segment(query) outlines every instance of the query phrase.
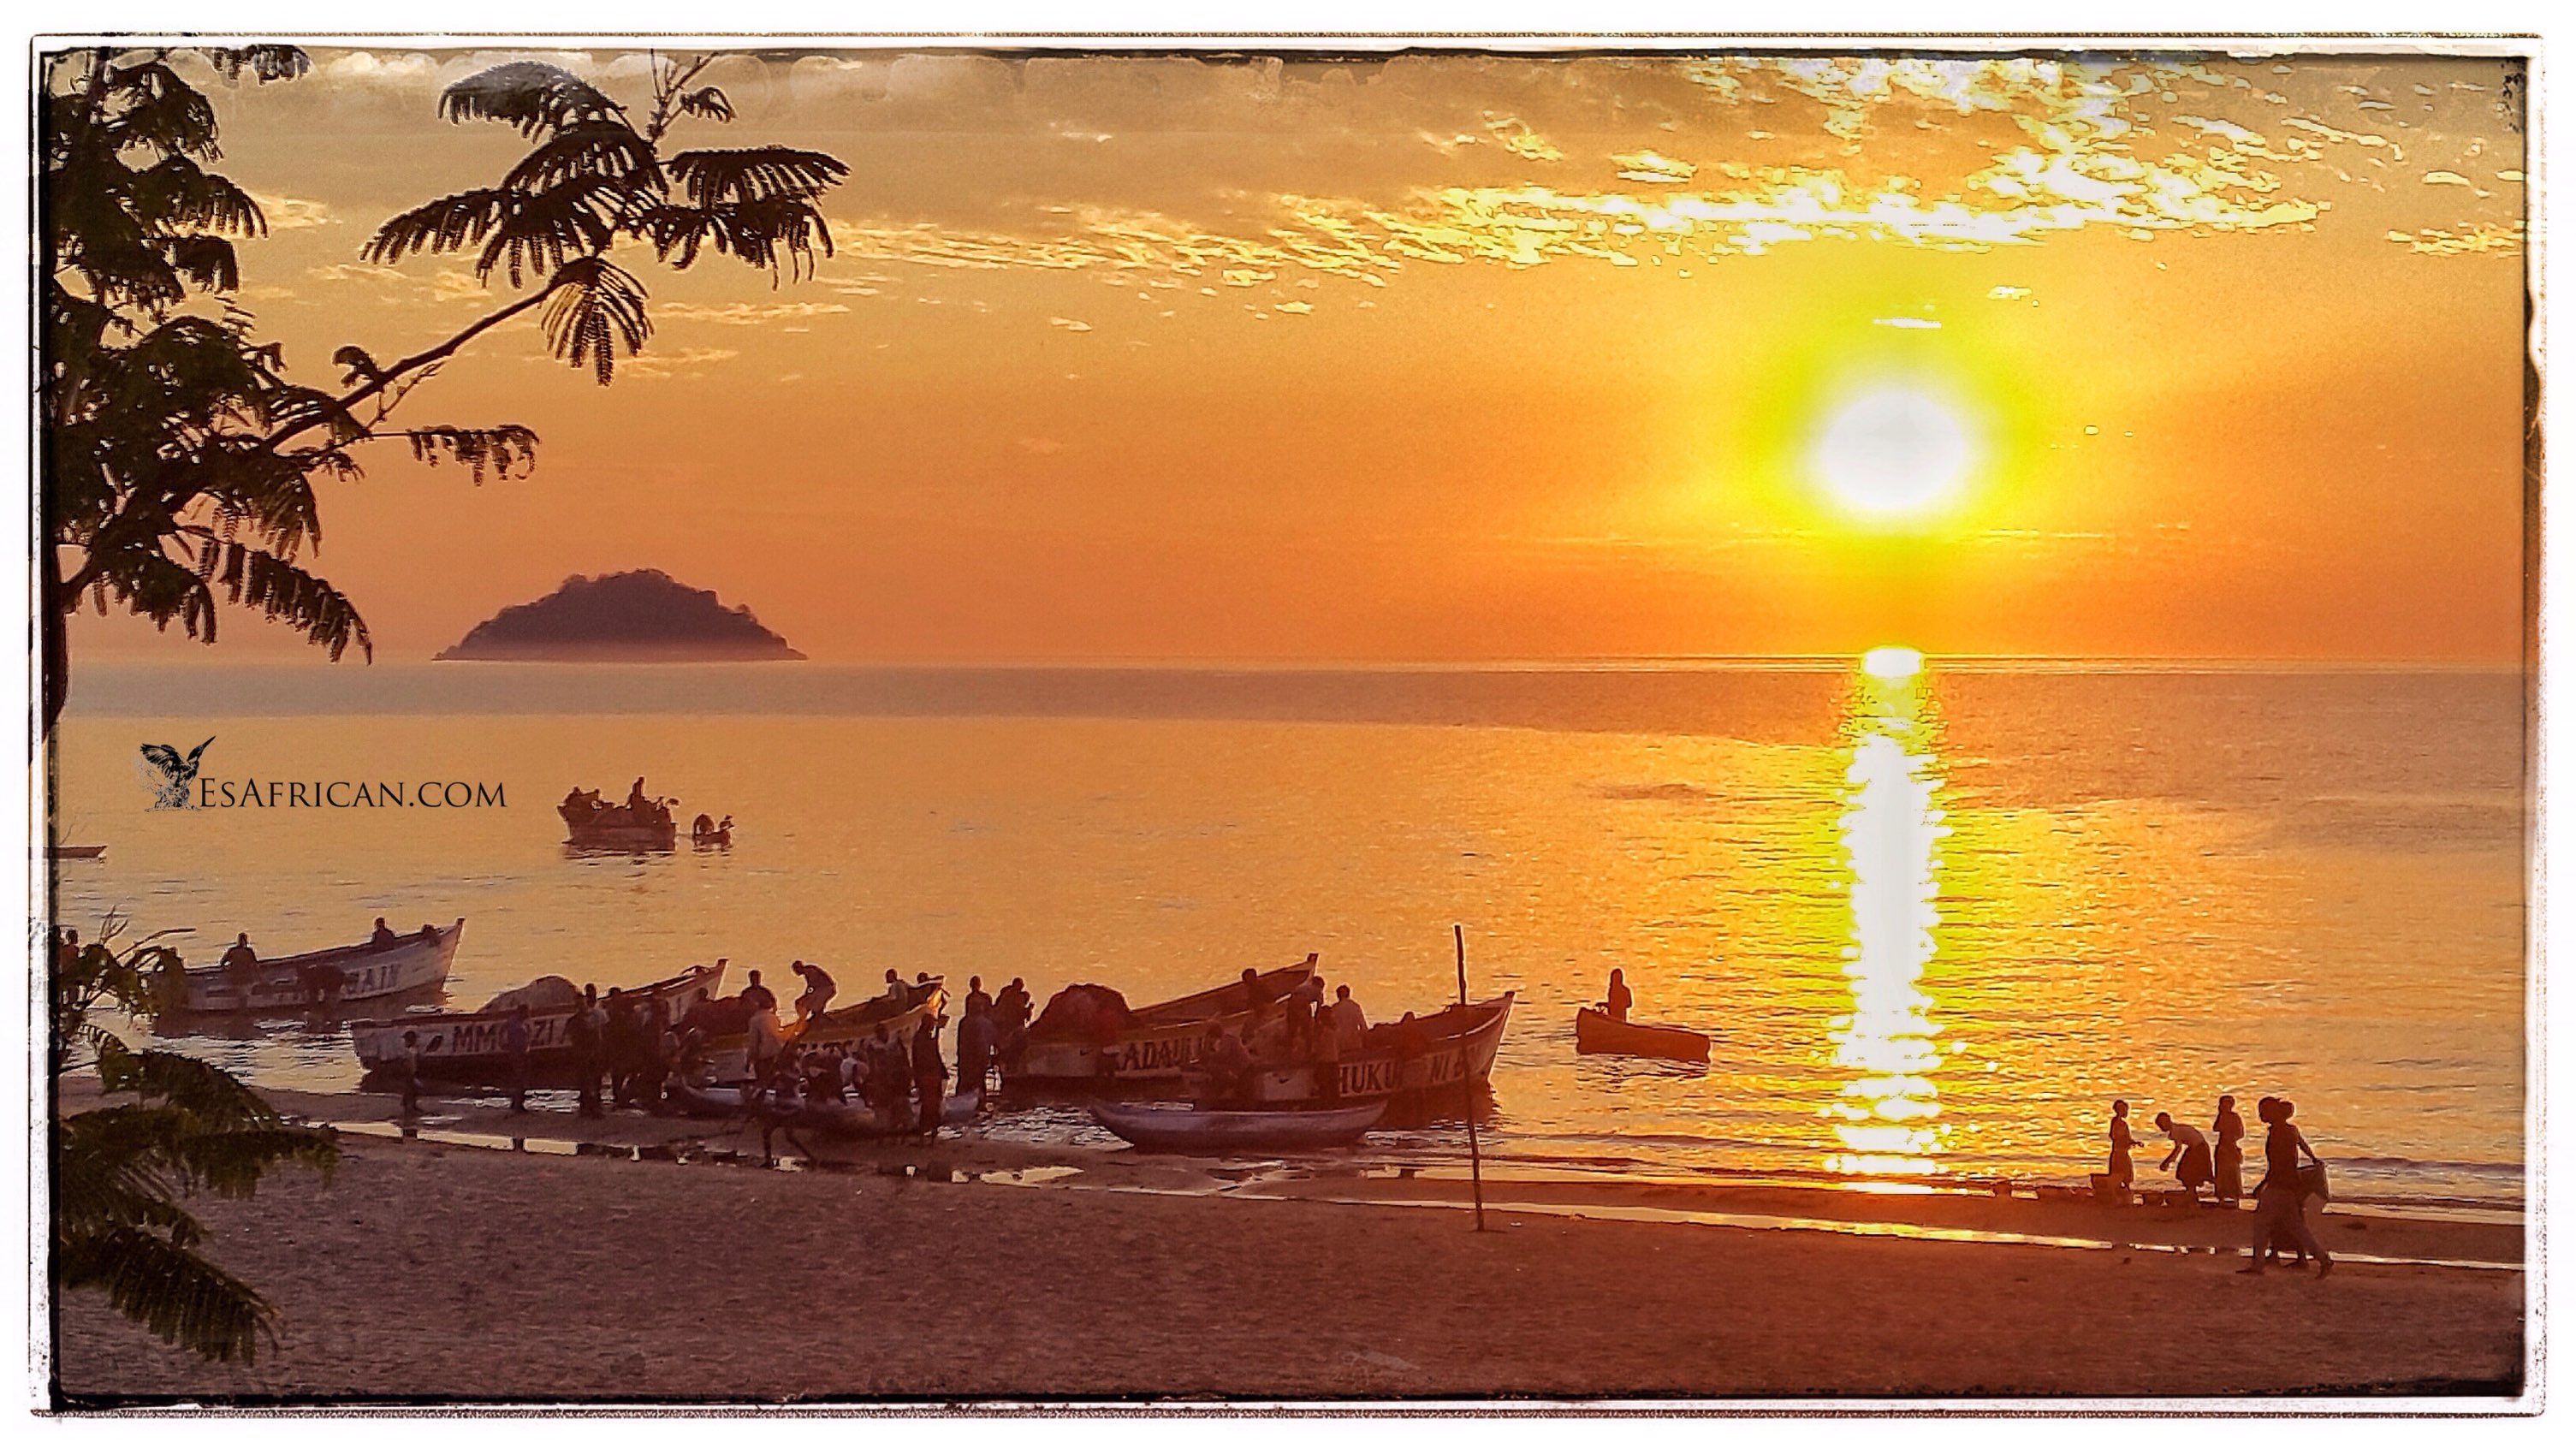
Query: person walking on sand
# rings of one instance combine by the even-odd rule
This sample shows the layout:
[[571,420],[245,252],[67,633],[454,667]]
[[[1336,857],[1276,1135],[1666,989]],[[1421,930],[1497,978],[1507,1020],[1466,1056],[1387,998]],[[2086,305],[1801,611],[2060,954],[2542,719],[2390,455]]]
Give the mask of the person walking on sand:
[[941,1122],[943,1091],[947,1070],[939,1049],[936,1019],[925,1016],[915,1034],[912,1047],[912,1068],[919,1099],[919,1124],[922,1136],[935,1139]]
[[526,1094],[529,1086],[530,1058],[533,1036],[530,1007],[524,1001],[514,1007],[500,1034],[507,1068],[511,1102],[509,1110],[516,1114],[526,1114]]
[[2232,1204],[2244,1198],[2242,1176],[2244,1125],[2231,1094],[2219,1097],[2211,1129],[2216,1139],[2213,1156],[2214,1194],[2218,1199]]
[[2154,1119],[2156,1127],[2171,1138],[2173,1146],[2159,1165],[2159,1171],[2171,1170],[2175,1177],[2196,1199],[2199,1188],[2212,1180],[2213,1174],[2210,1148],[2205,1136],[2197,1129],[2187,1124],[2177,1123],[2167,1113],[2159,1112]]
[[2251,1262],[2238,1273],[2248,1276],[2262,1276],[2265,1249],[2272,1244],[2276,1232],[2286,1236],[2300,1251],[2317,1259],[2320,1280],[2332,1271],[2333,1259],[2307,1222],[2303,1202],[2308,1189],[2300,1180],[2300,1156],[2304,1152],[2310,1161],[2318,1161],[2298,1128],[2292,1125],[2293,1104],[2287,1100],[2266,1098],[2258,1107],[2258,1116],[2268,1124],[2265,1148],[2266,1173],[2256,1190],[2256,1210],[2252,1236]]
[[806,989],[798,998],[795,1004],[799,1025],[820,1016],[836,993],[836,981],[817,963],[806,963],[800,960],[791,963],[791,970],[805,981]]
[[1602,1009],[1615,1021],[1626,1023],[1633,1005],[1633,994],[1624,981],[1623,972],[1615,967],[1610,973]]
[[2107,1178],[2115,1191],[2125,1193],[2133,1183],[2134,1175],[2131,1153],[2137,1142],[2127,1118],[2129,1105],[2124,1098],[2113,1102],[2113,1115],[2108,1134],[2110,1147]]

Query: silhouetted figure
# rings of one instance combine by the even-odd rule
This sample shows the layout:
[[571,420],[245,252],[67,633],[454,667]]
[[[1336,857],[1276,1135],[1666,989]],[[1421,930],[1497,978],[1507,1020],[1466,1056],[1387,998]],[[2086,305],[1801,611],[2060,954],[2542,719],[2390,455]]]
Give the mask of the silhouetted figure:
[[236,943],[225,951],[219,961],[219,968],[237,989],[246,995],[257,973],[258,959],[248,941],[247,932],[237,934]]
[[958,1093],[981,1092],[985,1089],[999,1039],[998,1025],[989,1009],[971,1004],[975,998],[970,996],[970,1003],[958,1029],[957,1041],[958,1073],[956,1089]]
[[626,804],[636,823],[644,823],[651,813],[652,803],[644,789],[644,777],[637,777],[630,789]]
[[1311,1052],[1313,1036],[1324,1009],[1325,982],[1319,973],[1310,972],[1291,987],[1287,997],[1286,1040],[1289,1051]]
[[836,982],[818,963],[791,962],[791,971],[804,979],[806,988],[795,1003],[800,1024],[821,1015],[836,992]]
[[775,1010],[777,1001],[774,993],[762,983],[760,970],[754,969],[747,972],[747,982],[739,998],[748,1013],[756,1014],[763,1009]]
[[1603,1010],[1615,1021],[1626,1022],[1633,1004],[1633,995],[1624,981],[1623,972],[1615,967],[1610,973],[1605,995]]
[[2317,1258],[2320,1279],[2330,1273],[2333,1259],[2307,1222],[2303,1203],[2308,1190],[2300,1175],[2300,1155],[2318,1161],[2299,1130],[2292,1124],[2293,1104],[2285,1099],[2265,1098],[2258,1106],[2258,1116],[2268,1124],[2265,1149],[2266,1174],[2257,1187],[2255,1221],[2252,1233],[2252,1262],[2239,1272],[2252,1277],[2263,1274],[2263,1254],[2278,1234],[2285,1235],[2300,1251]]
[[599,1003],[595,984],[585,985],[583,1001],[577,1006],[566,1025],[567,1039],[572,1053],[578,1088],[578,1115],[585,1117],[602,1117],[604,1113],[601,1103],[601,1078],[604,1066],[604,1044],[607,1016]]
[[2219,1199],[2232,1203],[2243,1198],[2242,1171],[2243,1155],[2242,1142],[2246,1130],[2232,1095],[2224,1095],[2219,1098],[2211,1130],[2216,1139],[2213,1156],[2214,1192]]
[[878,999],[890,1003],[889,1011],[899,1011],[909,1004],[912,995],[901,979],[898,971],[890,968],[885,973],[885,987]]
[[964,999],[963,1016],[970,1017],[982,1013],[989,1013],[994,1007],[993,998],[982,989],[980,976],[969,976],[969,989]]
[[418,1115],[422,1057],[422,1050],[417,1031],[406,1031],[402,1036],[403,1052],[402,1114],[406,1116]]
[[620,988],[611,987],[605,1003],[606,1024],[603,1034],[603,1054],[608,1074],[612,1104],[620,1107],[633,1105],[642,1045],[633,1003]]
[[2115,1192],[2124,1194],[2131,1187],[2134,1177],[2131,1153],[2136,1144],[2132,1129],[2127,1119],[2128,1103],[2124,1099],[2113,1102],[2113,1114],[2108,1133],[2110,1146],[2107,1178]]
[[2199,1188],[2213,1179],[2211,1150],[2205,1136],[2197,1129],[2187,1124],[2176,1123],[2168,1113],[2159,1112],[2154,1119],[2156,1127],[2172,1138],[2173,1146],[2159,1165],[2159,1171],[2171,1170],[2177,1181],[2196,1196]]
[[1345,1057],[1361,1049],[1368,1029],[1364,1013],[1352,996],[1348,984],[1335,987],[1335,1000],[1330,1010],[1331,1021],[1339,1040],[1339,1049]]
[[1203,1052],[1213,1098],[1220,1103],[1242,1102],[1251,1099],[1254,1064],[1251,1051],[1232,1030],[1218,1029]]
[[501,1032],[501,1040],[508,1071],[512,1113],[524,1114],[527,1110],[525,1100],[529,1082],[533,1031],[530,1007],[522,1002],[514,1007]]
[[925,1016],[914,1035],[911,1053],[914,1082],[918,1096],[919,1127],[923,1136],[935,1139],[940,1125],[947,1068],[939,1050],[936,1020]]
[[1308,1042],[1317,1094],[1324,1101],[1338,1101],[1340,1096],[1341,1036],[1330,1021],[1319,1016],[1315,1029],[1311,1031]]
[[389,926],[385,917],[380,916],[375,918],[373,930],[368,944],[371,949],[381,949],[398,944],[400,937]]

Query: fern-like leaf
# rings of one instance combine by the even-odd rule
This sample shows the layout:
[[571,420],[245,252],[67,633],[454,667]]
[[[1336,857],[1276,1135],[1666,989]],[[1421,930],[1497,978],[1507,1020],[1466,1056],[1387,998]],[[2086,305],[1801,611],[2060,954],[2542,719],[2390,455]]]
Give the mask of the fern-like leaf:
[[674,154],[666,163],[669,174],[696,206],[706,207],[787,197],[811,199],[848,176],[847,165],[824,153],[779,147],[723,150],[697,150]]
[[440,113],[453,122],[488,119],[506,122],[531,139],[541,134],[558,133],[579,125],[605,122],[622,114],[622,108],[589,84],[561,68],[540,62],[520,61],[493,67],[450,85],[440,96]]
[[554,354],[579,367],[589,364],[602,386],[612,381],[615,343],[622,342],[629,355],[639,351],[651,330],[645,311],[645,290],[635,277],[598,256],[569,261],[556,273],[540,316],[541,328]]

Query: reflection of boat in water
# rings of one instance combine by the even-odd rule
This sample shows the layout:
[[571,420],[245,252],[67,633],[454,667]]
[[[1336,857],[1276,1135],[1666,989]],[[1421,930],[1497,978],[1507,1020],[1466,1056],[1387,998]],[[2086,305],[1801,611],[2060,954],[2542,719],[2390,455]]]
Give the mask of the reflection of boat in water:
[[1387,1101],[1383,1098],[1353,1106],[1311,1109],[1207,1110],[1169,1105],[1097,1102],[1088,1107],[1094,1120],[1123,1139],[1145,1149],[1188,1152],[1275,1151],[1348,1145],[1366,1133],[1386,1113]]
[[1250,994],[1242,980],[1130,1011],[1107,989],[1075,985],[1057,993],[1030,1029],[1018,1063],[1008,1078],[1013,1086],[1060,1086],[1176,1081],[1196,1063],[1199,1045],[1212,1028],[1241,1031],[1254,1005],[1276,1002],[1315,972],[1317,957],[1311,953],[1303,962],[1257,974]]
[[[769,1119],[777,1125],[843,1139],[910,1136],[918,1131],[911,1123],[912,1110],[908,1104],[899,1117],[856,1102],[804,1102],[791,1098],[790,1105],[779,1107],[772,1096]],[[754,1100],[764,1095],[743,1085],[703,1085],[675,1083],[665,1089],[670,1098],[686,1115],[702,1118],[728,1118],[752,1115]],[[941,1125],[962,1126],[970,1124],[982,1107],[982,1092],[972,1090],[942,1098]]]
[[[1414,1021],[1410,1041],[1402,1023],[1372,1026],[1360,1049],[1339,1062],[1339,1100],[1413,1097],[1460,1090],[1488,1079],[1517,993],[1507,992],[1498,998],[1454,1006]],[[1324,1100],[1311,1064],[1255,1069],[1250,1096],[1259,1102],[1304,1102]]]
[[1705,1063],[1709,1060],[1709,1038],[1704,1034],[1679,1027],[1624,1020],[1587,1006],[1576,1012],[1575,1033],[1578,1053],[1644,1056]]
[[693,846],[700,848],[724,848],[730,845],[733,826],[732,818],[729,814],[720,822],[711,820],[709,816],[702,813],[693,822],[690,838]]
[[[529,1075],[532,1082],[569,1080],[575,1062],[565,1028],[581,999],[578,988],[561,976],[548,976],[498,996],[476,1012],[421,1012],[350,1023],[352,1046],[369,1073],[396,1067],[404,1058],[403,1033],[416,1032],[422,1051],[422,1076],[439,1080],[506,1084],[511,1076],[501,1032],[518,1004],[530,1007]],[[658,1001],[669,1018],[676,1020],[713,994],[725,971],[724,962],[699,966],[624,993],[640,1001]]]
[[240,971],[218,965],[162,971],[154,983],[165,1012],[184,1016],[262,1013],[293,1015],[315,1006],[327,1007],[425,991],[445,982],[462,932],[462,918],[444,930],[429,927],[382,944],[368,942],[260,961]]

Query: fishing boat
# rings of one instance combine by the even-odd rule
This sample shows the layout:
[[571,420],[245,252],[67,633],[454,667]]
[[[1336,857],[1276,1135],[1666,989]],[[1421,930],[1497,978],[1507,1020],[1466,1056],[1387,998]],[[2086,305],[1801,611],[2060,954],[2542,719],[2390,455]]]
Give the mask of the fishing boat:
[[154,984],[164,1012],[185,1015],[299,1013],[314,1008],[431,990],[445,983],[461,935],[463,919],[442,930],[429,926],[381,944],[372,941],[265,960],[239,971],[213,966],[163,969]]
[[1275,1002],[1314,974],[1318,957],[1311,952],[1301,963],[1256,974],[1250,994],[1242,980],[1141,1008],[1070,1013],[1058,1010],[1075,992],[1099,992],[1098,988],[1070,987],[1048,1003],[1048,1010],[1032,1026],[1010,1082],[1016,1086],[1097,1086],[1109,1083],[1175,1082],[1196,1063],[1199,1046],[1211,1029],[1242,1030],[1254,1006]]
[[1577,1053],[1640,1056],[1705,1063],[1709,1060],[1709,1036],[1680,1027],[1623,1020],[1595,1008],[1578,1008],[1575,1020]]
[[1149,1150],[1196,1152],[1280,1151],[1349,1145],[1368,1131],[1385,1113],[1388,1103],[1382,1098],[1350,1106],[1299,1110],[1210,1110],[1161,1104],[1094,1102],[1088,1107],[1094,1120],[1126,1141]]
[[[502,1043],[503,1029],[519,1004],[529,1006],[530,1043],[528,1069],[531,1083],[564,1082],[573,1076],[574,1060],[566,1026],[582,1001],[578,990],[566,977],[550,976],[498,996],[477,1012],[415,1012],[395,1017],[352,1022],[352,1045],[368,1073],[390,1069],[404,1061],[403,1034],[416,1033],[422,1050],[422,1076],[439,1080],[507,1085],[512,1068]],[[713,995],[727,967],[719,960],[625,992],[627,996],[660,1004],[666,1020],[676,1020]]]
[[567,846],[575,850],[617,852],[671,851],[676,844],[677,828],[670,801],[656,800],[632,801],[621,806],[604,803],[596,792],[575,789],[557,807],[568,830]]
[[[1410,1097],[1465,1087],[1488,1080],[1516,995],[1513,991],[1485,1001],[1460,1005],[1414,1020],[1413,1041],[1407,1043],[1401,1024],[1384,1024],[1371,1028],[1360,1049],[1339,1062],[1339,1101]],[[1314,1066],[1302,1064],[1257,1069],[1252,1075],[1250,1097],[1260,1103],[1302,1103],[1323,1100]]]
[[[807,1021],[784,1023],[781,1034],[787,1043],[806,1046],[849,1045],[871,1039],[880,1025],[896,1040],[908,1042],[922,1020],[940,1018],[947,1002],[943,978],[909,984],[905,999],[900,1003],[881,995],[847,1007],[826,1011]],[[739,1031],[710,1036],[701,1046],[707,1064],[700,1079],[729,1085],[749,1077],[749,1034]]]
[[702,813],[693,821],[690,839],[695,848],[724,848],[730,846],[733,826],[732,816],[726,815],[720,823]]

